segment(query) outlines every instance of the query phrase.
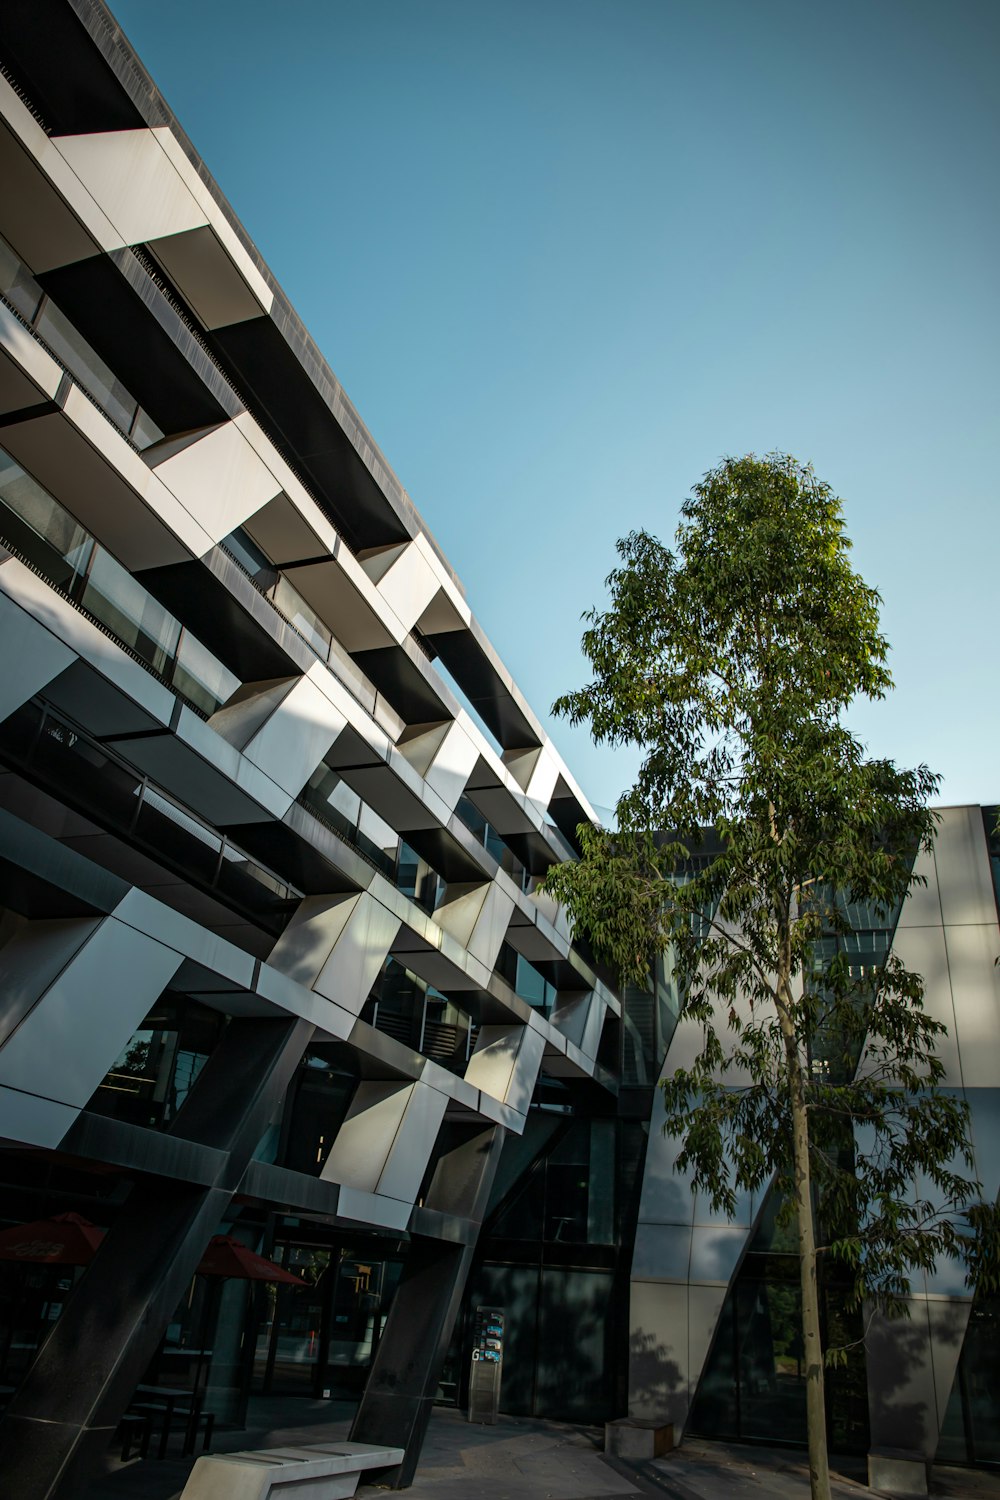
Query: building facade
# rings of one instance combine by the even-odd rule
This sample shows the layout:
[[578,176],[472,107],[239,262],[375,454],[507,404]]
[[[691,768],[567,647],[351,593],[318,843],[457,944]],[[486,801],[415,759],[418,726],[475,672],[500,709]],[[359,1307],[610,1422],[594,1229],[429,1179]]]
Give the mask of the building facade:
[[[90,1266],[0,1265],[1,1384],[14,1392],[0,1426],[10,1493],[65,1497],[98,1465],[137,1383],[204,1384],[218,1418],[240,1424],[251,1393],[356,1397],[355,1437],[406,1448],[399,1484],[411,1477],[433,1401],[465,1402],[473,1310],[482,1302],[508,1310],[503,1409],[594,1423],[630,1411],[721,1437],[795,1437],[794,1292],[766,1199],[727,1224],[705,1215],[674,1170],[654,1087],[689,1044],[666,972],[648,990],[617,993],[536,881],[554,861],[573,857],[576,826],[594,814],[474,617],[459,583],[332,373],[106,8],[96,0],[9,0],[0,19],[0,799],[0,1167],[4,1224],[29,1224],[75,1211],[107,1232]],[[879,1329],[831,1395],[834,1439],[860,1451],[870,1442],[983,1462],[1000,1455],[981,1397],[995,1311],[946,1278],[915,1290],[908,1330]],[[977,1150],[988,1140],[998,1051],[997,914],[984,815],[962,808],[946,814],[929,876],[892,930],[867,935],[920,969],[950,1031],[949,1077],[973,1101]],[[195,1271],[210,1237],[222,1229],[303,1276],[310,1288],[265,1295],[236,1280],[213,1297]],[[994,1193],[989,1150],[979,1172]]]

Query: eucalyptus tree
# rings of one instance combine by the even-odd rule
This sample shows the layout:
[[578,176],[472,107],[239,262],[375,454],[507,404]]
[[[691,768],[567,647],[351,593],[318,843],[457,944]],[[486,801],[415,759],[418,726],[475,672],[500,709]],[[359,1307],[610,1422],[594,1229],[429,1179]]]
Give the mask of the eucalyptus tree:
[[911,1274],[945,1254],[975,1261],[990,1214],[978,1203],[965,1104],[945,1090],[935,1044],[944,1028],[922,1009],[922,979],[888,954],[862,967],[852,961],[849,938],[854,926],[890,926],[914,878],[914,855],[932,844],[934,774],[869,757],[843,718],[855,698],[881,699],[891,687],[877,593],[852,569],[840,501],[809,467],[777,454],[726,459],[704,477],[683,507],[673,551],[642,530],[621,539],[606,610],[587,612],[583,649],[594,671],[591,682],[557,700],[554,711],[589,727],[598,744],[641,747],[638,780],[618,801],[614,831],[581,827],[582,858],[553,868],[545,882],[600,954],[627,982],[646,983],[651,954],[671,949],[688,1022],[700,1027],[701,1049],[692,1065],[664,1079],[669,1131],[683,1138],[677,1163],[718,1209],[734,1211],[737,1192],[774,1187],[797,1237],[811,1483],[814,1500],[829,1497],[823,1368],[839,1354],[823,1347],[817,1267],[823,1258],[840,1263],[852,1301],[900,1314]]

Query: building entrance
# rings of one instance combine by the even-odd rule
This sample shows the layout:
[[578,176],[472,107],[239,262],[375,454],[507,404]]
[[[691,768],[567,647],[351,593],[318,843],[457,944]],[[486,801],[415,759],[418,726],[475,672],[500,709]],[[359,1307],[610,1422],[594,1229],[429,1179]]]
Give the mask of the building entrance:
[[252,1389],[257,1394],[347,1398],[360,1396],[377,1347],[402,1267],[402,1259],[369,1252],[363,1245],[320,1247],[278,1241],[272,1258],[311,1285],[307,1291],[288,1286],[265,1287],[258,1311]]

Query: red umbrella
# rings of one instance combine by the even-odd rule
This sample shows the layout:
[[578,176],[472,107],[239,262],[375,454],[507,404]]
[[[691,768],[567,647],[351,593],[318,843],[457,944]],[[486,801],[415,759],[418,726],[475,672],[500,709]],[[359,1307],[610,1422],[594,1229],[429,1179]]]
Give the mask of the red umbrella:
[[307,1284],[272,1261],[256,1254],[233,1236],[216,1235],[211,1241],[195,1273],[206,1276],[284,1283],[302,1287]]
[[91,1261],[104,1236],[104,1231],[76,1213],[65,1213],[47,1219],[24,1224],[0,1233],[0,1259],[51,1264],[84,1265]]

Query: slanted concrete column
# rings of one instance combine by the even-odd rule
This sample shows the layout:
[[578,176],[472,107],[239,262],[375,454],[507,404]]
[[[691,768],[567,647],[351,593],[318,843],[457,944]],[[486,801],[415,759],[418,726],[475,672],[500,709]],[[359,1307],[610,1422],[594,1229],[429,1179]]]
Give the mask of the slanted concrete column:
[[497,1169],[504,1131],[501,1127],[492,1127],[465,1138],[439,1159],[427,1196],[427,1207],[471,1222],[465,1244],[413,1235],[407,1260],[351,1431],[351,1440],[405,1448],[405,1459],[388,1481],[397,1489],[411,1484],[421,1451],[442,1365],[452,1334],[475,1249],[475,1242]]
[[211,1237],[225,1213],[275,1104],[307,1047],[314,1028],[305,1022],[234,1018],[199,1077],[169,1134],[203,1147],[199,1182],[155,1179],[139,1180],[50,1334],[0,1424],[6,1493],[38,1500],[76,1500],[99,1467],[119,1421]]

